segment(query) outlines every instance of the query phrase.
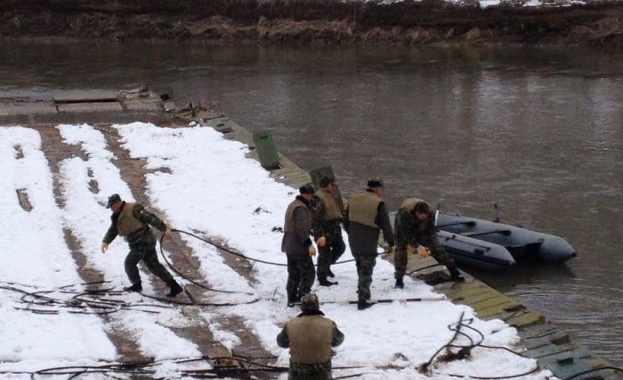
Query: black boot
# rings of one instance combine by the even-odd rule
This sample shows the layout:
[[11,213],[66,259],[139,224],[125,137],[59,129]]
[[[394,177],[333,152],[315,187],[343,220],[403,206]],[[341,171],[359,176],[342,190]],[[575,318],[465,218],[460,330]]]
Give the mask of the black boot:
[[330,280],[324,279],[319,279],[319,285],[322,286],[326,286],[328,287],[339,284],[337,283],[339,282],[328,281]]
[[462,276],[456,266],[457,265],[451,264],[446,266],[449,271],[451,276],[450,280],[451,279],[453,281],[460,282],[465,281],[464,277]]
[[375,304],[365,301],[367,300],[362,300],[360,299],[357,304],[357,309],[360,310],[364,310],[373,306]]
[[328,277],[332,277],[332,278],[336,276],[334,274],[329,268],[328,273]]
[[183,288],[173,279],[168,282],[170,289],[169,293],[166,294],[166,297],[173,298],[183,291]]
[[123,287],[124,291],[131,292],[141,292],[142,290],[142,286],[141,282],[138,282],[128,287]]
[[289,307],[290,308],[295,306],[297,302],[299,302],[296,295],[289,294],[287,297],[287,307]]
[[404,289],[404,285],[403,280],[402,278],[397,278],[396,281],[394,288],[399,289]]

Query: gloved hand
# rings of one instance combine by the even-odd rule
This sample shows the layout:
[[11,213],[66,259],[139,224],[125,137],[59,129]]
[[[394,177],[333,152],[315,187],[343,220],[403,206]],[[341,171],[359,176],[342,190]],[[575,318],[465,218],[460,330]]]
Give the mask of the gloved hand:
[[411,245],[409,243],[406,247],[406,249],[407,253],[412,254],[416,253],[416,249]]
[[316,250],[311,244],[308,249],[308,252],[310,257],[314,257],[316,254]]
[[102,243],[101,248],[101,252],[104,253],[106,252],[109,246],[110,245],[106,243]]
[[430,256],[430,251],[425,247],[420,245],[417,249],[418,255],[421,259],[426,258]]
[[325,236],[323,236],[319,238],[318,239],[316,242],[319,248],[320,247],[324,247],[326,244],[326,240]]

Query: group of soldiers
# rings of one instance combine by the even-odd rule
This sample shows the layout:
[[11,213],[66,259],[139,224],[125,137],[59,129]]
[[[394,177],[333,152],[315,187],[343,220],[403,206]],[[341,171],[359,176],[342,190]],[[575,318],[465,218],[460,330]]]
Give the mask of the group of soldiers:
[[[286,210],[282,246],[282,250],[287,256],[288,277],[286,286],[287,298],[287,305],[291,307],[300,300],[302,296],[310,292],[316,276],[320,286],[337,286],[337,282],[330,281],[328,277],[335,278],[330,266],[336,263],[345,250],[341,224],[348,235],[348,242],[355,259],[358,277],[357,293],[358,297],[357,308],[363,310],[370,307],[370,287],[377,256],[377,249],[381,232],[391,254],[394,254],[395,278],[395,288],[404,289],[404,280],[409,254],[418,254],[422,257],[430,254],[441,264],[446,266],[453,281],[462,281],[463,279],[454,261],[437,240],[434,216],[428,203],[418,198],[408,198],[402,204],[396,216],[393,229],[390,221],[388,209],[382,199],[385,187],[382,178],[373,178],[368,181],[366,191],[352,196],[344,210],[336,191],[335,179],[323,175],[319,182],[319,188],[317,192],[312,184],[307,184],[299,188],[299,194]],[[316,253],[313,240],[318,248],[317,272],[311,259]]]
[[[341,224],[348,235],[348,242],[356,262],[358,278],[357,297],[357,310],[364,310],[372,306],[370,288],[376,260],[380,232],[388,246],[390,254],[394,254],[395,278],[395,288],[403,289],[409,253],[423,257],[431,255],[448,269],[453,281],[464,280],[454,262],[437,240],[435,221],[429,204],[419,198],[407,198],[401,205],[392,228],[388,210],[382,199],[385,184],[381,178],[369,179],[365,192],[351,196],[345,210],[337,193],[335,179],[325,176],[320,179],[318,192],[310,183],[300,187],[299,194],[286,210],[282,251],[287,254],[288,278],[286,286],[288,307],[292,306],[300,300],[301,314],[287,322],[277,337],[278,346],[290,349],[289,380],[331,380],[331,349],[343,342],[344,336],[333,322],[320,311],[317,296],[310,292],[316,275],[321,286],[337,286],[337,282],[328,281],[328,277],[334,278],[331,268],[345,251]],[[316,273],[312,259],[317,254],[312,239],[316,242],[319,253]]]
[[[345,209],[336,191],[335,179],[325,176],[320,179],[317,192],[311,183],[299,187],[299,194],[286,209],[282,249],[287,255],[288,278],[286,286],[288,307],[300,302],[301,313],[286,323],[277,337],[278,346],[290,349],[289,379],[330,380],[332,348],[341,344],[345,337],[338,327],[320,311],[318,297],[310,291],[317,275],[320,286],[338,286],[331,268],[344,252],[346,247],[342,236],[342,224],[348,235],[348,242],[355,259],[358,277],[357,294],[357,309],[362,310],[372,307],[370,287],[376,262],[379,234],[382,233],[390,254],[394,254],[395,288],[403,289],[409,254],[431,255],[448,269],[453,281],[463,280],[454,262],[437,240],[435,222],[429,204],[419,198],[408,198],[401,205],[392,228],[387,207],[382,199],[384,184],[381,178],[369,179],[365,192],[351,196]],[[131,248],[125,260],[125,270],[131,285],[123,289],[130,292],[142,292],[142,285],[137,263],[142,260],[152,272],[170,287],[166,297],[175,297],[184,290],[157,259],[155,238],[150,226],[170,237],[171,231],[163,221],[139,204],[124,202],[117,193],[108,198],[106,207],[112,209],[111,224],[102,242],[101,251],[106,252],[110,243],[118,236],[123,236]],[[316,272],[312,258],[316,255],[315,243],[319,252]]]

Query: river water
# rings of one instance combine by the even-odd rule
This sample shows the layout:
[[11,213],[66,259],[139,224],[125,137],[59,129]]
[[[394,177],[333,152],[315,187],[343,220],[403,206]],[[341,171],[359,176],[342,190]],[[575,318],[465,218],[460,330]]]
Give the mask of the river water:
[[621,233],[623,225],[623,55],[568,48],[492,48],[446,49],[383,48],[313,49],[148,45],[5,43],[0,51],[0,95],[38,90],[83,88],[128,89],[143,85],[172,93],[175,98],[207,103],[253,132],[271,130],[278,149],[306,170],[332,164],[343,195],[362,191],[368,177],[381,175],[386,181],[386,201],[394,210],[404,198],[417,195],[450,212],[518,224],[565,237],[576,249],[579,256],[563,266],[523,267],[504,274],[475,273],[486,282],[541,313],[588,348],[619,366],[623,365],[623,329]]

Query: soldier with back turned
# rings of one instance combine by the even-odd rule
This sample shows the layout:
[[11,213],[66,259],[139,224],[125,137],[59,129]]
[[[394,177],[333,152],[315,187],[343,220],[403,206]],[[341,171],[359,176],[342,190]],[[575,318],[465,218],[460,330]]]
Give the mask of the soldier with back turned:
[[290,349],[289,380],[331,380],[332,361],[332,347],[340,346],[344,339],[344,335],[333,321],[325,317],[319,308],[319,302],[316,294],[310,293],[301,298],[301,314],[287,322],[277,337],[277,344],[281,347]]
[[373,273],[376,262],[379,234],[382,230],[384,239],[392,253],[394,249],[394,236],[387,208],[381,197],[384,191],[384,184],[382,178],[373,178],[368,181],[366,192],[351,197],[344,216],[344,227],[348,234],[348,238],[351,250],[356,262],[358,278],[358,301],[357,306],[359,311],[369,308],[373,304],[368,302],[371,297],[370,287]]

